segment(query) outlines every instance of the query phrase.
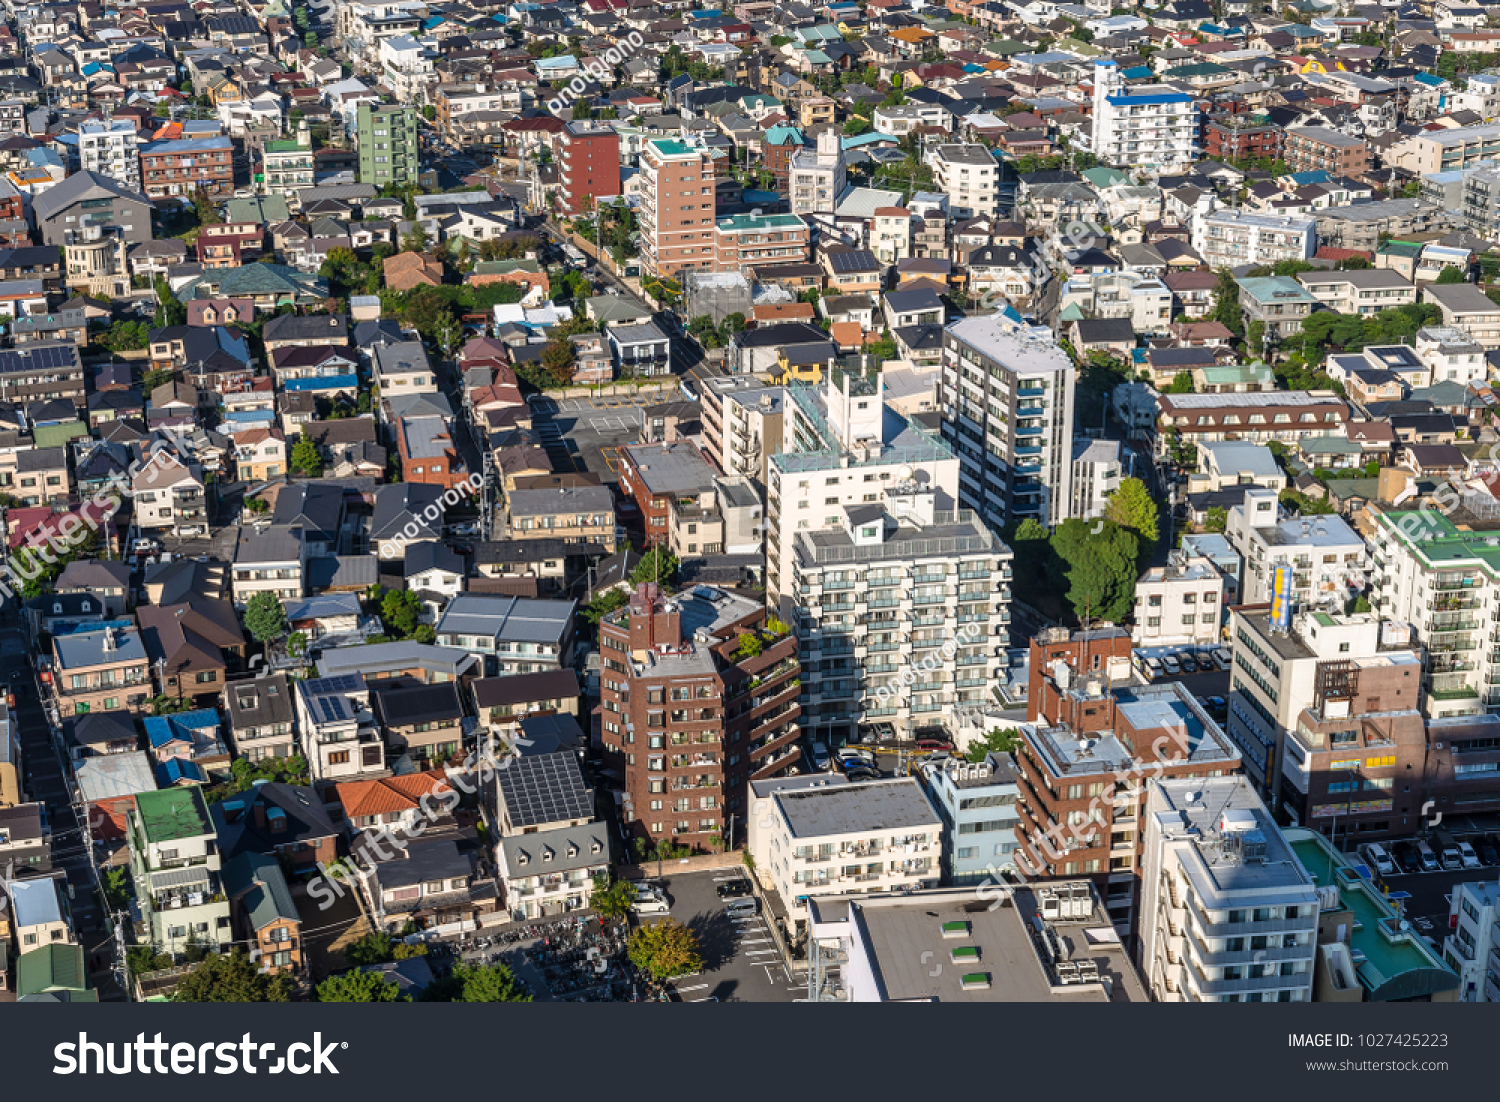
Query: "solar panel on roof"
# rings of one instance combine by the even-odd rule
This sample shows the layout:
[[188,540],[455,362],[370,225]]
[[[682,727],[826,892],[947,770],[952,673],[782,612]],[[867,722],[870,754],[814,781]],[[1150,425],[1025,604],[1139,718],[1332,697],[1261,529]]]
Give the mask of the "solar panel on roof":
[[593,819],[593,803],[575,756],[568,752],[513,759],[500,773],[500,785],[506,809],[513,827],[575,819]]
[[50,369],[73,366],[79,362],[75,348],[71,345],[61,346],[60,345],[35,345],[28,349],[11,350],[0,353],[0,371],[12,372],[25,370]]
[[838,252],[828,254],[830,262],[836,273],[868,270],[879,266],[873,254],[867,250],[856,250],[851,252]]

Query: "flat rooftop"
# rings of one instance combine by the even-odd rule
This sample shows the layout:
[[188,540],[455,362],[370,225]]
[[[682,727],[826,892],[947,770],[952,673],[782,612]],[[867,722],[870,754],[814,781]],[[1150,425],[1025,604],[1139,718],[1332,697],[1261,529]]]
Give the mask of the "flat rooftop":
[[780,791],[774,797],[795,838],[817,838],[892,829],[940,829],[943,823],[914,778],[899,779],[795,791]]

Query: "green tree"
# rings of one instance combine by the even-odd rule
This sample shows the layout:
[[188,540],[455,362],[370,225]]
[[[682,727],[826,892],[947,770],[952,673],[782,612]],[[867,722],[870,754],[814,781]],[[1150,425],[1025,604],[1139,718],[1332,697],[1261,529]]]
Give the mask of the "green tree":
[[1221,322],[1237,337],[1243,336],[1245,332],[1243,309],[1239,300],[1239,284],[1229,269],[1221,269],[1218,273],[1218,283],[1214,291],[1215,305],[1208,318]]
[[401,239],[401,252],[422,253],[426,252],[430,245],[430,236],[425,225],[420,222],[414,222]]
[[258,642],[264,643],[279,639],[286,635],[289,626],[284,608],[279,597],[272,592],[260,592],[252,595],[246,606],[244,617],[245,627]]
[[758,635],[752,631],[746,631],[739,634],[738,639],[737,656],[743,659],[758,656],[763,651],[763,645]]
[[669,582],[675,577],[679,564],[675,555],[667,547],[659,546],[646,552],[631,574],[631,581],[638,584],[642,582]]
[[101,887],[107,905],[113,912],[126,910],[132,895],[130,888],[130,876],[127,868],[120,866],[105,869],[101,882]]
[[1176,374],[1171,382],[1164,389],[1164,393],[1181,394],[1193,393],[1194,387],[1192,373],[1187,370]]
[[1016,730],[996,727],[991,730],[984,739],[971,743],[965,759],[974,763],[983,763],[989,753],[1013,753],[1020,741]]
[[323,472],[323,461],[317,445],[307,433],[301,433],[294,445],[290,457],[290,465],[293,470],[314,478],[321,476]]
[[293,988],[292,978],[283,974],[274,976],[261,973],[257,964],[241,949],[235,949],[231,954],[210,953],[178,984],[171,1001],[189,1003],[249,1003],[290,1001]]
[[583,620],[596,630],[600,622],[612,612],[628,604],[629,599],[626,593],[619,589],[613,588],[597,594],[582,610]]
[[407,1001],[401,996],[397,984],[386,979],[378,972],[356,971],[330,977],[316,987],[317,1002],[334,1003],[373,1003]]
[[1062,590],[1075,618],[1120,623],[1132,609],[1137,576],[1138,540],[1133,533],[1108,520],[1090,521],[1074,517],[1059,526],[1050,541],[1055,555],[1052,580],[1057,589]]
[[145,973],[170,968],[176,963],[170,954],[159,952],[154,945],[138,945],[127,948],[127,966],[130,976],[136,977]]
[[408,590],[391,590],[383,596],[380,606],[380,615],[387,633],[401,639],[409,639],[419,625],[421,606],[420,599],[415,592]]
[[1461,269],[1452,265],[1447,265],[1441,271],[1435,282],[1439,285],[1445,285],[1458,284],[1467,282],[1467,277]]
[[519,983],[510,968],[504,965],[476,966],[460,963],[454,967],[451,974],[430,986],[421,998],[426,1002],[466,1002],[470,1003],[531,1002],[533,997]]
[[158,307],[154,321],[157,328],[186,324],[186,307],[177,298],[164,277],[157,277],[154,286],[158,302]]
[[701,971],[703,964],[696,934],[673,919],[668,918],[662,922],[640,927],[631,934],[627,943],[627,955],[634,965],[660,981]]
[[1227,530],[1227,510],[1222,507],[1211,507],[1207,512],[1205,522],[1205,533],[1222,534]]
[[1158,506],[1143,481],[1135,478],[1124,478],[1106,503],[1106,518],[1123,528],[1133,532],[1147,551],[1153,548],[1158,538]]
[[589,907],[605,918],[620,918],[628,914],[637,894],[636,884],[626,880],[602,878],[596,881],[590,897]]
[[543,351],[541,365],[556,386],[565,386],[571,382],[576,365],[576,350],[571,340],[564,337],[559,337],[548,344]]

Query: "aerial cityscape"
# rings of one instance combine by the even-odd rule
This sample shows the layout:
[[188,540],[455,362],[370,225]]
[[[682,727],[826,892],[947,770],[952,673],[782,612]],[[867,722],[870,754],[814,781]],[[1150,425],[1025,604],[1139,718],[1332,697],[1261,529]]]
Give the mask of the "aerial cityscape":
[[1036,0],[755,0],[715,9],[679,0],[174,0],[5,3],[0,32],[0,1002],[1500,1003],[1500,5],[1452,0],[1175,0],[1132,7]]

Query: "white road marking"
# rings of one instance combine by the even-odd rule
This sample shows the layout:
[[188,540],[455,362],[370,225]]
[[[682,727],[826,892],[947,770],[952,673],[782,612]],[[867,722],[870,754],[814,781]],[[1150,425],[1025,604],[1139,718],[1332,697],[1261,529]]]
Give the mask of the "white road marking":
[[771,956],[777,955],[777,950],[771,949],[767,949],[765,950],[752,950],[745,953],[746,956],[773,955]]
[[680,994],[700,990],[707,989],[709,985],[705,983],[686,987],[681,987],[673,988]]

